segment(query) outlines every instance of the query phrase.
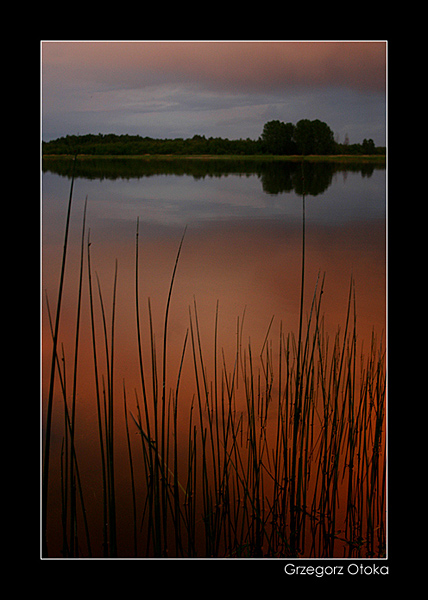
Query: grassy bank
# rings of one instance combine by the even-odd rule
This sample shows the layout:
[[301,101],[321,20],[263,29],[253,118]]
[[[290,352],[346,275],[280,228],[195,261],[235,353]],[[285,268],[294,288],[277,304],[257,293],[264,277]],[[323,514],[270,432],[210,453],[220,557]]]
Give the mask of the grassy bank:
[[[78,160],[120,159],[152,161],[161,160],[220,160],[261,161],[284,162],[321,162],[355,164],[363,163],[380,164],[386,164],[386,155],[310,155],[306,156],[294,155],[238,155],[180,155],[176,154],[144,155],[100,155],[78,154]],[[55,160],[72,159],[73,155],[59,154],[47,154],[43,156],[43,160]]]

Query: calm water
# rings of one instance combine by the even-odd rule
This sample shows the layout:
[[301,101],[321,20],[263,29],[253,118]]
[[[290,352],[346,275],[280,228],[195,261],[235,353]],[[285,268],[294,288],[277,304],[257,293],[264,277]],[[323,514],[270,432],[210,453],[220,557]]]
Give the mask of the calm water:
[[[65,396],[70,399],[72,391],[83,204],[88,197],[86,228],[90,228],[92,278],[97,305],[99,344],[103,342],[96,274],[102,291],[107,321],[111,320],[114,274],[117,260],[117,286],[114,349],[114,371],[118,414],[123,415],[123,384],[128,392],[129,409],[135,413],[135,389],[139,389],[138,351],[135,320],[135,232],[139,218],[140,302],[144,353],[150,357],[149,298],[159,371],[166,300],[178,246],[187,226],[173,291],[168,332],[167,385],[175,386],[184,340],[189,327],[189,308],[193,315],[196,305],[205,363],[212,366],[215,319],[218,305],[218,351],[223,350],[225,363],[232,370],[239,326],[242,337],[259,354],[272,320],[271,330],[298,333],[302,250],[302,184],[308,192],[305,198],[305,315],[309,313],[318,274],[325,274],[322,308],[326,330],[333,336],[345,323],[351,275],[355,280],[358,345],[368,349],[372,332],[382,339],[386,328],[386,202],[385,169],[363,166],[347,170],[323,164],[306,165],[303,182],[300,165],[228,163],[208,161],[205,167],[200,162],[168,163],[151,168],[131,160],[125,165],[116,161],[80,165],[75,180],[59,344],[67,382]],[[100,552],[99,529],[99,448],[96,434],[96,416],[87,269],[85,257],[77,378],[76,441],[92,524],[94,553]],[[54,315],[57,297],[65,221],[70,184],[69,166],[43,171],[42,285]],[[62,440],[64,436],[63,394],[59,379],[55,387],[52,441],[49,541],[52,555],[60,557],[62,547],[60,473]],[[190,406],[195,385],[190,348],[184,360],[181,386],[184,406],[179,416],[179,429],[187,432]],[[46,305],[43,301],[42,335],[43,339],[43,398],[47,397],[52,344]],[[132,529],[127,517],[132,509],[128,499],[118,494],[117,500],[123,552],[127,554]],[[117,487],[129,489],[129,467],[125,466],[117,473]],[[123,433],[123,418],[118,416],[117,438]]]

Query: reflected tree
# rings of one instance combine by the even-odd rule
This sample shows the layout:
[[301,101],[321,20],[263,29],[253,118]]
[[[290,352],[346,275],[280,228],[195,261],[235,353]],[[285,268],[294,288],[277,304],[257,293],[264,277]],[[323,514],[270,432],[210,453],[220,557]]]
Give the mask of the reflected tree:
[[[157,175],[187,175],[197,179],[208,177],[223,177],[231,175],[256,175],[261,181],[263,192],[273,195],[295,191],[298,195],[303,195],[302,170],[302,162],[275,161],[262,157],[256,160],[239,159],[235,160],[219,159],[202,160],[157,158],[156,160],[146,159],[140,160],[121,158],[92,158],[88,160],[77,160],[75,167],[75,177],[92,180],[114,179],[127,179],[149,177]],[[327,162],[313,162],[306,160],[303,163],[303,175],[305,183],[305,194],[311,196],[322,194],[332,183],[333,175],[338,172],[351,171],[360,173],[369,178],[377,168],[386,168],[382,165],[364,164],[344,164]],[[55,173],[61,176],[71,178],[73,159],[59,158],[45,159],[42,164],[43,171]]]

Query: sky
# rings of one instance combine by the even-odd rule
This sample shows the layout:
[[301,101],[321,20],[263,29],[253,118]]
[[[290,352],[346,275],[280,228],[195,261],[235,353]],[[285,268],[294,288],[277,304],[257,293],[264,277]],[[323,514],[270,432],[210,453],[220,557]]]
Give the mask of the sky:
[[387,43],[383,41],[112,41],[41,41],[41,75],[42,139],[46,141],[70,134],[103,133],[129,134],[161,138],[189,138],[196,134],[212,137],[258,139],[266,122],[275,119],[296,124],[300,119],[320,119],[330,126],[338,142],[343,142],[347,133],[350,143],[361,143],[364,138],[372,138],[377,146],[386,145],[386,67]]

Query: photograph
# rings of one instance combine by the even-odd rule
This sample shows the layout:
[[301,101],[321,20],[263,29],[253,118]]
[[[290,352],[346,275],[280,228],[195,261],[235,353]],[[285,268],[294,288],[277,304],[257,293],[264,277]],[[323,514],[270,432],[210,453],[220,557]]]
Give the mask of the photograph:
[[388,466],[387,453],[388,275],[388,40],[70,40],[40,39],[40,348],[40,560],[183,560],[267,562],[281,569],[284,581],[381,577],[388,574]]

